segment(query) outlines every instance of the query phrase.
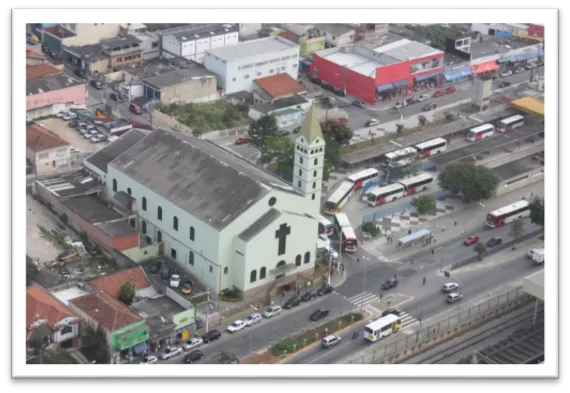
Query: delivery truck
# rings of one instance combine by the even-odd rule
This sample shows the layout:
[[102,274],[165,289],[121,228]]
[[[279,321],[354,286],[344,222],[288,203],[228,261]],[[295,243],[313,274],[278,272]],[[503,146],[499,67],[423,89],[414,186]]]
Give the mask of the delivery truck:
[[528,250],[527,257],[532,260],[534,264],[539,265],[544,263],[544,249],[533,249],[529,251]]

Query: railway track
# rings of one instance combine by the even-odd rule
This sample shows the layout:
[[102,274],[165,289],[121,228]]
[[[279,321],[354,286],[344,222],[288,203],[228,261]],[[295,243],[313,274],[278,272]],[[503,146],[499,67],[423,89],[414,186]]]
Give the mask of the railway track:
[[[458,352],[473,346],[489,338],[515,326],[523,322],[529,321],[533,319],[534,311],[534,305],[519,310],[513,317],[497,325],[490,327],[474,337],[470,337],[431,355],[414,364],[435,364],[457,353]],[[543,312],[543,306],[540,306],[537,311],[540,313]]]

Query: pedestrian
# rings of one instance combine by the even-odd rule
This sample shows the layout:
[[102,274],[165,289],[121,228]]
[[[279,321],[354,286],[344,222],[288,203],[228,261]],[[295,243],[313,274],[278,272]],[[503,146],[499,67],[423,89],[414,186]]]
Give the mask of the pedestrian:
[[408,235],[411,235],[411,229],[408,230]]
[[285,296],[285,292],[283,289],[282,294],[282,298],[286,297]]
[[457,226],[457,221],[454,221],[454,226]]
[[435,243],[437,238],[435,236],[433,239],[433,243]]
[[426,278],[424,275],[423,280],[423,286],[425,286],[426,282]]
[[297,294],[299,297],[300,293],[300,289],[297,290]]

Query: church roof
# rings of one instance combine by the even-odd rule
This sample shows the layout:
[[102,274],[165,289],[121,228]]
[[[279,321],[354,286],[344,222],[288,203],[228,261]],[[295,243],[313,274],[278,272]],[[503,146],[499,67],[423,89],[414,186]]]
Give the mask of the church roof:
[[183,134],[164,130],[156,130],[108,164],[150,189],[159,195],[188,212],[205,223],[219,230],[224,228],[235,219],[274,189],[299,195],[297,191],[286,182],[255,166],[233,153],[211,142]]
[[242,240],[246,242],[254,238],[258,234],[266,228],[278,218],[283,214],[276,209],[272,208],[266,213],[253,223],[241,233],[238,237]]
[[303,135],[310,145],[317,137],[318,137],[324,140],[317,113],[315,105],[313,104],[307,114],[302,124],[301,135]]

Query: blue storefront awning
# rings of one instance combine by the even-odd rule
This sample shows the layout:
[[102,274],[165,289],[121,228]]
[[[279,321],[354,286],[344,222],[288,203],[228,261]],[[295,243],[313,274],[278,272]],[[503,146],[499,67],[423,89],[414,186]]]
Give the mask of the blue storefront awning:
[[465,68],[465,69],[449,72],[444,74],[444,78],[449,81],[450,80],[454,80],[462,77],[466,77],[471,76],[472,72],[470,68]]
[[423,75],[417,76],[415,78],[416,81],[422,81],[436,76],[440,74],[440,71],[437,71],[429,73]]
[[133,347],[133,352],[139,354],[144,353],[148,348],[146,341],[138,344]]
[[540,57],[544,56],[544,51],[542,50],[539,51],[539,56],[542,56]]
[[399,88],[407,86],[409,83],[407,79],[405,79],[393,83],[393,85],[397,88]]
[[383,91],[390,90],[394,88],[394,85],[392,84],[386,84],[382,85],[376,86],[376,92],[378,93]]
[[539,51],[532,51],[534,52],[529,52],[525,53],[515,56],[516,61],[522,61],[534,58],[537,58],[539,55]]

